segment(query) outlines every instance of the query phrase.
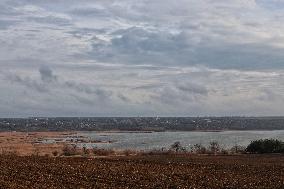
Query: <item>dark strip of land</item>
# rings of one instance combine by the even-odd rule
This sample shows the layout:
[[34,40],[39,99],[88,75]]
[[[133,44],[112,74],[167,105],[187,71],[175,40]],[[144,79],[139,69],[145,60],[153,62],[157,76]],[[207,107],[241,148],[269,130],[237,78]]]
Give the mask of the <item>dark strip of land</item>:
[[154,131],[158,132],[167,131],[212,131],[235,130],[284,130],[284,117],[88,117],[66,117],[68,118],[60,117],[48,117],[44,118],[0,118],[0,131],[21,131],[25,132],[52,131],[147,131]]

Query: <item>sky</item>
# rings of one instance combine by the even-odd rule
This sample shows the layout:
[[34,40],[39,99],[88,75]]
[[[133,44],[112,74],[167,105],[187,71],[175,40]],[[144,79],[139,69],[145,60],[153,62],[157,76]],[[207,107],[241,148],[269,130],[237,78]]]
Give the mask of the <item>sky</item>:
[[38,0],[0,0],[0,117],[59,116],[272,116],[283,116],[284,108],[284,0],[84,0],[58,0],[54,1]]

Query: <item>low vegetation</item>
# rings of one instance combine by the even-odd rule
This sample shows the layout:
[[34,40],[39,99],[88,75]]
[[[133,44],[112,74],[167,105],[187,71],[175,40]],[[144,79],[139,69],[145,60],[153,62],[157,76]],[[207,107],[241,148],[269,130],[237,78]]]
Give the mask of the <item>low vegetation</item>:
[[68,144],[64,145],[62,151],[62,155],[67,156],[71,156],[75,155],[80,154],[76,145],[72,144],[74,145],[66,145]]
[[[86,146],[80,147],[75,143],[70,144],[66,143],[61,149],[52,151],[49,153],[42,153],[39,148],[34,148],[32,155],[35,156],[41,156],[43,155],[56,157],[59,156],[80,156],[84,157],[103,156],[120,156],[159,155],[184,154],[190,155],[191,154],[222,155],[245,154],[251,154],[258,153],[256,154],[273,153],[284,153],[284,142],[276,139],[261,139],[253,141],[246,147],[238,145],[233,146],[231,149],[225,149],[216,141],[211,141],[207,147],[201,144],[190,145],[192,146],[189,148],[187,148],[178,141],[173,143],[169,148],[154,149],[146,151],[137,151],[128,149],[124,150],[117,150],[97,148],[98,147],[89,148]],[[14,149],[10,147],[8,148],[1,148],[0,154],[5,155],[21,155]]]
[[276,139],[262,139],[253,141],[247,146],[246,151],[246,152],[253,153],[257,153],[261,154],[266,153],[284,153],[284,142],[281,141]]
[[102,149],[94,147],[92,150],[92,154],[96,156],[108,156],[116,154],[115,153],[115,151],[106,149]]
[[192,146],[189,150],[182,146],[180,142],[176,142],[170,146],[169,150],[167,150],[163,149],[159,150],[153,150],[142,154],[152,155],[156,155],[158,154],[160,155],[165,154],[163,155],[174,154],[207,154],[224,155],[235,154],[256,153],[260,154],[269,153],[284,153],[284,142],[281,141],[276,139],[259,139],[261,140],[257,140],[253,141],[246,147],[238,145],[233,146],[231,149],[225,149],[220,146],[218,142],[214,141],[210,142],[209,146],[206,147],[200,144],[196,144]]

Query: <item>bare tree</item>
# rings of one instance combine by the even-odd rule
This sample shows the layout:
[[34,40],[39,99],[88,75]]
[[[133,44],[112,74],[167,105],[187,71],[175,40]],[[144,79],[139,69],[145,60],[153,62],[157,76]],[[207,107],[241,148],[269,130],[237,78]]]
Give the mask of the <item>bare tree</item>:
[[211,143],[210,141],[210,145],[209,148],[210,152],[215,154],[219,152],[220,152],[220,146],[218,142],[216,141],[212,141]]
[[183,148],[181,144],[178,140],[177,142],[173,143],[170,148],[172,150],[176,152],[186,151],[184,147]]

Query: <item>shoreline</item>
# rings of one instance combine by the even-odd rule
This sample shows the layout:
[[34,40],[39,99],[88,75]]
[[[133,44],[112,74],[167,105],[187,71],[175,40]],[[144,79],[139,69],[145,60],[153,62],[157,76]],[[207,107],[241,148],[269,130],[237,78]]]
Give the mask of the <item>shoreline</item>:
[[[170,132],[174,133],[175,132],[226,132],[230,131],[237,132],[256,131],[268,131],[266,132],[273,131],[284,131],[284,129],[280,130],[278,129],[276,130],[169,130],[157,131],[153,130],[145,131],[137,130],[131,131],[133,130],[104,130],[106,131],[98,130],[94,130],[88,131],[84,130],[80,131],[81,130],[63,131],[50,131],[53,132],[66,132],[83,133],[93,132],[102,133],[157,133]],[[48,131],[35,131],[38,132],[50,132]],[[17,131],[11,131],[14,132],[19,132]],[[23,131],[18,131],[21,132]]]
[[[117,142],[117,140],[108,139],[90,138],[86,135],[91,131],[56,131],[32,132],[18,132],[13,131],[9,132],[0,132],[0,151],[2,154],[9,153],[16,153],[20,155],[30,155],[34,154],[45,155],[52,155],[56,151],[59,153],[61,153],[65,145],[81,145],[80,148],[83,148],[84,144],[109,144]],[[148,131],[116,131],[110,130],[112,131],[92,131],[100,135],[105,135],[109,134],[109,135],[122,133],[127,134],[132,134],[139,133],[147,135],[153,133],[158,133],[153,131],[152,132]],[[188,132],[200,132],[207,133],[209,132],[216,133],[216,131],[185,131]],[[163,131],[163,133],[168,132],[173,132],[171,133],[180,132],[185,132],[183,131]],[[218,133],[223,132],[229,132],[232,130],[226,130],[222,131],[217,131]],[[121,148],[122,151],[127,149]],[[106,150],[109,148],[101,148]],[[154,151],[157,148],[153,148]],[[128,149],[131,150],[136,150],[134,149]],[[241,132],[246,132],[245,130]],[[279,131],[275,130],[273,131]],[[279,130],[280,131],[284,130]]]

